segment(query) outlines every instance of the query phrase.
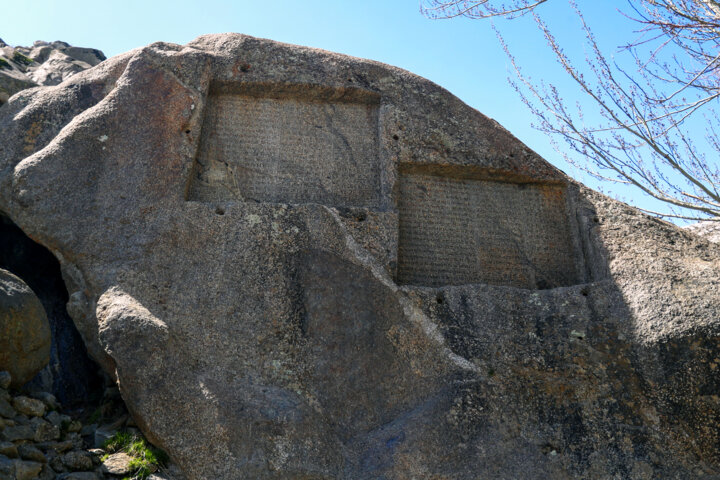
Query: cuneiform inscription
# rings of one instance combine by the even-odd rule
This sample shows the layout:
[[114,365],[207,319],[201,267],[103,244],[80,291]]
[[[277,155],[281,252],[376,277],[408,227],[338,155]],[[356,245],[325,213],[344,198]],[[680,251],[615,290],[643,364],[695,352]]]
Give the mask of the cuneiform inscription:
[[372,104],[311,100],[299,98],[269,98],[221,93],[209,96],[194,176],[189,190],[189,199],[205,201],[236,199],[288,203],[319,203],[342,206],[374,206],[379,202],[380,180],[377,137],[378,133],[377,106]]
[[461,179],[430,175],[403,174],[400,178],[398,276],[399,283],[429,286],[436,286],[481,283],[529,288],[549,288],[577,283],[576,262],[567,218],[564,188],[560,185],[507,183],[492,181]]

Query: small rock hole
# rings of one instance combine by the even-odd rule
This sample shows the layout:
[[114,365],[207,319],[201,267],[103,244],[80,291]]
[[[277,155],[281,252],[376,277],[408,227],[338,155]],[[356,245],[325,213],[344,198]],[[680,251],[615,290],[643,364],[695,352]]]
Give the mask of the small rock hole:
[[558,449],[552,445],[550,444],[546,444],[541,447],[541,452],[545,455],[556,456],[558,453]]
[[246,72],[250,70],[250,65],[246,63],[245,63],[241,65],[240,69],[242,72]]
[[191,130],[185,130],[186,135],[187,134],[190,134],[191,132]]
[[436,303],[439,304],[443,304],[444,302],[444,298],[441,296],[437,296],[436,299]]
[[597,217],[593,217],[593,219],[592,219],[594,223],[599,223],[600,221],[598,217],[596,216]]
[[218,206],[215,210],[215,213],[219,215],[224,215],[225,212],[223,208],[219,207]]
[[392,138],[395,140],[399,140],[399,136],[396,134],[394,134]]
[[589,292],[588,288],[584,287],[583,287],[580,292],[583,296],[588,296]]
[[356,215],[356,220],[359,222],[364,222],[366,219],[366,215],[363,213]]

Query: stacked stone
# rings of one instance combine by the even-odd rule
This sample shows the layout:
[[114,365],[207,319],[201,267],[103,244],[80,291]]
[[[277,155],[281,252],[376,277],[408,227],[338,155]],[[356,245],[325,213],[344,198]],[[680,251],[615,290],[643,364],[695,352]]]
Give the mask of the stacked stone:
[[15,479],[19,480],[42,479],[95,480],[99,477],[93,472],[99,464],[99,458],[91,451],[87,451],[81,434],[82,424],[78,421],[73,421],[71,417],[59,413],[59,405],[54,396],[48,393],[36,393],[31,396],[13,395],[8,390],[12,379],[8,372],[0,372],[0,479]]
[[[99,448],[90,448],[90,444],[97,445],[128,423],[125,416],[112,423],[99,429],[96,424],[83,426],[81,422],[61,413],[59,404],[52,394],[41,392],[25,395],[9,391],[12,376],[3,370],[0,374],[0,480],[99,480],[126,477],[133,473],[130,464],[131,456],[120,453],[105,457],[105,451]],[[171,478],[160,474],[150,475],[149,480],[159,480]]]

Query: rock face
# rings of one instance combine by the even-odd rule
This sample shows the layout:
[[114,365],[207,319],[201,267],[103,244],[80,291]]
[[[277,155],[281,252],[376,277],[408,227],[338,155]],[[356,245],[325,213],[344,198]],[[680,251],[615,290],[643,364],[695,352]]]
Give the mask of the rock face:
[[56,85],[69,78],[75,74],[96,65],[105,59],[104,54],[99,50],[88,48],[75,47],[61,41],[52,42],[36,41],[32,47],[11,47],[0,40],[0,106],[7,101],[9,97],[21,90],[41,85]]
[[715,221],[701,221],[687,226],[686,225],[685,229],[697,235],[699,235],[714,243],[720,243],[720,223]]
[[0,370],[8,371],[12,378],[12,386],[19,387],[25,384],[47,364],[49,360],[51,342],[49,325],[45,311],[40,301],[30,288],[19,278],[7,271],[0,269]]
[[407,72],[374,62],[238,35],[203,36],[185,46],[159,43],[110,59],[58,86],[18,93],[0,109],[0,127],[9,140],[0,146],[0,210],[59,258],[70,297],[67,307],[93,356],[118,380],[125,401],[145,434],[180,464],[188,478],[248,479],[487,478],[709,478],[720,473],[719,318],[720,246],[575,184],[493,122],[434,84]]

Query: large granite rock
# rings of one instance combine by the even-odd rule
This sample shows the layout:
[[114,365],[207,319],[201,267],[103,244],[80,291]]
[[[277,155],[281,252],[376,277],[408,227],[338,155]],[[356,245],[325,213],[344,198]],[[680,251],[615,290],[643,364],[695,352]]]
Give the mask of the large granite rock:
[[413,478],[709,478],[720,473],[720,399],[718,386],[720,247],[574,183],[493,122],[432,83],[407,72],[375,62],[238,35],[203,36],[185,46],[159,43],[113,58],[54,87],[21,92],[0,109],[0,127],[9,140],[0,146],[0,209],[28,234],[59,257],[70,296],[68,308],[92,355],[117,379],[126,402],[144,433],[179,462],[188,478],[408,479]]
[[59,41],[52,42],[36,41],[32,47],[11,47],[0,40],[0,105],[6,102],[8,98],[19,91],[29,88],[46,85],[56,85],[69,78],[75,74],[96,65],[106,58],[100,50],[72,46],[65,42]]
[[706,221],[701,221],[684,227],[686,230],[701,236],[714,243],[720,243],[720,222],[716,221],[708,220]]
[[0,269],[0,371],[6,371],[10,373],[12,379],[11,386],[20,387],[33,378],[49,362],[51,340],[50,329],[48,321],[43,305],[27,284],[16,276],[5,270]]

